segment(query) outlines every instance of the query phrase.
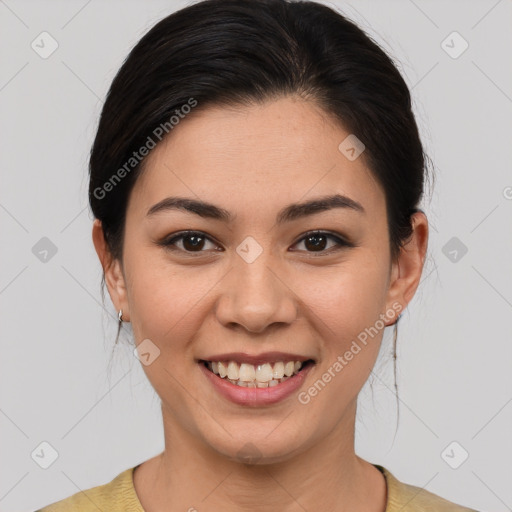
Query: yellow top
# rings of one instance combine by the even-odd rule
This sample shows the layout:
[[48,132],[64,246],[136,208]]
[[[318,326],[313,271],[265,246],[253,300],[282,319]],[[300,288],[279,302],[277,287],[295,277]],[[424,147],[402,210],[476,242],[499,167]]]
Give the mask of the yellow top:
[[[144,512],[133,485],[133,471],[137,465],[122,472],[109,483],[94,487],[83,492],[79,492],[69,497],[41,509],[35,512],[98,512],[98,510],[112,512]],[[477,512],[446,500],[430,492],[415,486],[399,482],[386,468],[374,464],[385,476],[387,487],[387,502],[385,512]]]

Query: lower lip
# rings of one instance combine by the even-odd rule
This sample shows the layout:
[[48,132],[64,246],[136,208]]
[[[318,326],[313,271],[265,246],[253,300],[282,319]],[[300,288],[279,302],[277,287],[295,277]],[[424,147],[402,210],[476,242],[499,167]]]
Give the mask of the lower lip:
[[314,365],[310,364],[305,368],[276,386],[264,388],[249,388],[236,385],[227,380],[220,377],[205,367],[204,362],[199,362],[200,368],[216,390],[223,396],[236,404],[254,407],[273,404],[281,401],[288,397],[301,387],[309,371]]

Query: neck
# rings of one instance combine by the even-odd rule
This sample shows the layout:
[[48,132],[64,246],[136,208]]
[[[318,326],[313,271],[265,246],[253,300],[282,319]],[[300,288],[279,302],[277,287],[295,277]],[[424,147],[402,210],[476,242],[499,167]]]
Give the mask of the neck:
[[345,418],[324,438],[292,456],[278,462],[251,464],[243,464],[223,456],[204,444],[198,443],[197,438],[164,415],[165,449],[161,454],[141,466],[134,476],[135,487],[145,511],[158,512],[169,509],[172,504],[172,510],[222,510],[226,512],[242,512],[251,511],[268,512],[278,510],[285,512],[309,510],[321,510],[341,512],[370,510],[384,512],[386,507],[386,485],[383,475],[373,466],[356,455],[354,449],[355,404],[351,413]]

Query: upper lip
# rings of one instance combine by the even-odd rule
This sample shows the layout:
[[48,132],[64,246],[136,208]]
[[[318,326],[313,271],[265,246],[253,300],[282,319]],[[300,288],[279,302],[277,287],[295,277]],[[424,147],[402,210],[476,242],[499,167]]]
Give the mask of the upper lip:
[[272,352],[268,352],[257,354],[250,354],[241,352],[218,354],[201,358],[200,361],[211,361],[215,362],[226,361],[234,361],[240,363],[244,363],[256,365],[260,364],[271,363],[282,361],[284,362],[289,361],[299,361],[304,362],[308,360],[312,360],[314,358],[297,354],[274,351]]

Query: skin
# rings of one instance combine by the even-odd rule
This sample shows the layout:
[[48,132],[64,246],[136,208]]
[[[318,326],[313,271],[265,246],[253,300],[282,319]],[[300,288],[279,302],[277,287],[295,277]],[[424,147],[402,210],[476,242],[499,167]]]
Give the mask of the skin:
[[[196,509],[202,511],[385,511],[387,494],[384,476],[373,466],[354,454],[354,434],[357,396],[373,368],[379,351],[383,329],[307,404],[300,403],[296,393],[277,404],[261,407],[238,406],[217,393],[200,370],[197,359],[226,352],[291,351],[317,360],[300,391],[307,390],[351,345],[356,337],[395,305],[397,313],[406,308],[418,287],[427,249],[428,221],[421,211],[412,217],[413,234],[396,261],[391,261],[384,193],[361,157],[351,162],[337,148],[349,133],[315,104],[293,96],[249,107],[210,107],[187,116],[146,158],[146,170],[134,186],[127,209],[123,261],[113,259],[105,243],[100,221],[93,222],[93,241],[104,270],[108,289],[116,310],[123,309],[123,320],[131,322],[136,344],[148,338],[160,349],[160,356],[143,369],[162,402],[165,442],[165,452],[141,464],[134,473],[134,487],[146,512]],[[335,193],[343,194],[363,204],[365,213],[338,207],[277,226],[276,213],[286,205]],[[167,196],[179,196],[208,201],[237,215],[231,224],[176,210],[145,216],[149,208]],[[209,238],[195,251],[189,239],[177,241],[175,252],[156,243],[174,233],[189,229],[203,232]],[[303,234],[316,229],[331,231],[355,243],[356,247],[339,247],[329,237],[317,251]],[[235,250],[249,235],[255,239],[264,251],[249,265]],[[257,462],[245,465],[238,455],[251,442],[260,453]],[[394,324],[396,317],[386,316],[386,325]]]

